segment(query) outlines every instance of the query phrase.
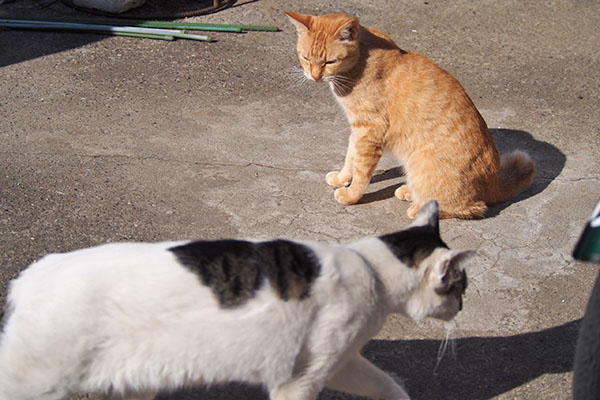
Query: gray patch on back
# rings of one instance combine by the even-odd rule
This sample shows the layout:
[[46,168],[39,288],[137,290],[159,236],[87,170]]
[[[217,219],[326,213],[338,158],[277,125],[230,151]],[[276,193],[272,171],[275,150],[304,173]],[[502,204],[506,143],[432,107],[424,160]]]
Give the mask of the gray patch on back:
[[216,241],[197,241],[169,249],[182,264],[198,275],[204,285],[211,287],[221,306],[227,308],[239,306],[254,297],[256,291],[260,289],[266,278],[282,300],[297,299],[301,300],[310,294],[310,288],[312,283],[320,273],[320,264],[315,253],[307,246],[287,240],[277,240],[257,243],[239,240],[220,240]]

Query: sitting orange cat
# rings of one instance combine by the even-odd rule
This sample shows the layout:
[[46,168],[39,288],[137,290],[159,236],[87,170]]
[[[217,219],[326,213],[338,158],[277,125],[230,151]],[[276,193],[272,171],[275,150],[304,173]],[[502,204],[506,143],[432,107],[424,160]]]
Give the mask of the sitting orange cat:
[[344,108],[352,128],[344,165],[341,171],[328,172],[326,179],[329,185],[336,187],[335,199],[342,204],[354,204],[361,198],[384,150],[391,150],[400,161],[406,174],[406,183],[396,190],[395,195],[401,199],[414,202],[406,212],[412,219],[427,200],[435,199],[439,202],[441,218],[475,218],[484,216],[488,205],[507,201],[530,187],[535,173],[535,164],[525,152],[515,151],[500,157],[484,120],[459,82],[449,74],[424,56],[402,50],[386,35],[378,30],[361,26],[357,18],[339,14],[316,16],[287,12],[298,32],[297,52],[307,80],[328,82],[337,100]]

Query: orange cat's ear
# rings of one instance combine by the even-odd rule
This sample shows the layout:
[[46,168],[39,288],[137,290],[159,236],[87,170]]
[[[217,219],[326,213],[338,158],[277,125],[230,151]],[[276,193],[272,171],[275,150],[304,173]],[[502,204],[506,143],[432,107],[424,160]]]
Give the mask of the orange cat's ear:
[[293,12],[284,12],[295,26],[299,35],[307,34],[309,29],[312,17],[311,15],[307,15]]
[[353,17],[345,20],[340,26],[337,30],[335,34],[337,40],[344,41],[353,41],[357,40],[358,36],[359,28],[359,21],[357,17]]

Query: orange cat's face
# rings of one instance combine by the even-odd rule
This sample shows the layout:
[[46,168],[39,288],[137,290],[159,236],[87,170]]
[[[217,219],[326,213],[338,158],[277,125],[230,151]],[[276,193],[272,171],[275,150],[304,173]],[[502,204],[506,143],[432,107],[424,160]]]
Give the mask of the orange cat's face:
[[316,81],[329,81],[338,74],[350,69],[356,63],[359,54],[358,39],[359,28],[358,19],[339,14],[332,14],[321,16],[315,16],[286,12],[291,21],[295,25],[298,32],[298,39],[297,50],[300,62],[303,68],[306,78]]

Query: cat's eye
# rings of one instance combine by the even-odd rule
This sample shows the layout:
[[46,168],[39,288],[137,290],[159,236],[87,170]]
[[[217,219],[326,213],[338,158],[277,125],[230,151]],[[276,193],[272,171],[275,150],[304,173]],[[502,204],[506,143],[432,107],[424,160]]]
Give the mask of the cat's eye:
[[323,64],[328,65],[334,64],[338,62],[338,60],[331,60],[327,61]]

